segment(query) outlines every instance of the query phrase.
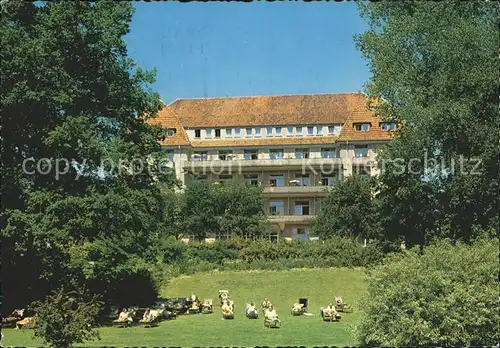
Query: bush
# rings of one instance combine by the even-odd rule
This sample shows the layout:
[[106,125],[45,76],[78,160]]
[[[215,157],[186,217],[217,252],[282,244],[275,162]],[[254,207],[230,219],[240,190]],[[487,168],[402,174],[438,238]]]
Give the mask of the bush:
[[95,324],[101,304],[94,295],[88,302],[84,301],[82,294],[72,293],[65,293],[62,289],[49,296],[42,302],[34,302],[33,308],[37,314],[35,330],[35,337],[41,337],[50,347],[59,348],[72,348],[74,343],[80,343],[95,338],[99,338],[99,332],[91,327]]
[[342,267],[365,267],[380,262],[385,255],[378,245],[372,244],[364,247],[354,239],[337,237],[324,241],[302,241],[296,240],[291,242],[273,243],[264,240],[248,241],[237,239],[230,241],[219,241],[211,244],[201,243],[193,243],[187,244],[171,239],[165,240],[163,244],[164,261],[167,265],[165,272],[167,278],[175,277],[184,274],[190,274],[217,269],[222,270],[243,270],[258,269],[281,270],[295,268]]
[[414,248],[406,253],[392,256],[370,272],[368,293],[362,305],[364,316],[357,330],[363,344],[390,346],[447,345],[473,346],[486,345],[496,345],[499,339],[499,327],[498,276],[498,239],[490,239],[477,242],[470,246],[460,244],[454,245],[444,241],[437,242],[421,251]]

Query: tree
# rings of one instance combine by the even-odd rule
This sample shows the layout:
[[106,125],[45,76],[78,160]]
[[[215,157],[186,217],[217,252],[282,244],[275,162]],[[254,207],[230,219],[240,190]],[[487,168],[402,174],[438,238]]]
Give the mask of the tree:
[[374,201],[373,192],[374,182],[374,178],[368,178],[362,175],[355,175],[347,178],[347,179],[331,189],[328,195],[322,202],[322,209],[314,218],[311,222],[311,232],[316,235],[322,238],[329,238],[334,236],[372,238],[376,236],[376,229]]
[[71,292],[65,292],[62,288],[47,297],[45,301],[39,301],[33,304],[33,308],[37,313],[35,329],[35,336],[40,337],[51,347],[58,348],[72,348],[74,343],[83,343],[88,340],[95,338],[99,338],[99,333],[94,327],[101,303],[95,295],[86,301],[82,294]]
[[421,252],[419,248],[415,248],[405,253],[394,254],[380,266],[376,266],[369,274],[368,292],[362,303],[363,316],[357,330],[363,345],[375,346],[492,346],[498,343],[500,328],[500,308],[498,300],[498,239],[482,239],[470,246],[459,243],[454,245],[448,241],[440,241],[427,247]]
[[475,231],[490,227],[498,228],[499,189],[498,166],[498,132],[500,128],[498,97],[498,72],[500,67],[498,25],[500,8],[496,2],[472,2],[447,1],[443,2],[381,2],[360,4],[360,12],[370,26],[366,32],[356,37],[357,46],[368,61],[373,75],[366,89],[369,96],[384,102],[371,105],[385,119],[397,122],[399,127],[392,142],[381,151],[377,160],[381,167],[379,194],[386,226],[385,237],[393,240],[404,237],[409,246],[416,244],[423,245],[431,239],[443,236],[466,241],[473,239]]
[[219,187],[219,200],[224,202],[224,211],[220,219],[220,234],[233,235],[243,237],[248,236],[250,237],[263,235],[268,230],[267,219],[263,210],[264,204],[262,187],[254,186],[248,186],[241,182],[233,182]]
[[[151,272],[158,260],[151,247],[156,243],[166,223],[162,190],[173,188],[177,184],[174,173],[160,166],[165,157],[159,143],[165,131],[145,121],[156,114],[161,106],[160,97],[147,86],[154,81],[154,72],[143,71],[128,57],[123,37],[128,33],[133,11],[132,4],[105,1],[93,3],[56,1],[31,3],[10,1],[5,4],[5,11],[0,20],[0,33],[2,42],[1,61],[2,167],[2,269],[3,291],[7,305],[1,309],[6,312],[42,297],[53,287],[71,279],[94,290],[105,288],[121,277]],[[105,279],[106,272],[114,276]]]
[[238,236],[254,236],[264,234],[267,230],[266,217],[263,211],[263,205],[262,188],[249,186],[237,181],[222,184],[203,181],[195,181],[188,185],[184,193],[185,211],[182,215],[185,219],[184,228],[185,234],[194,235],[199,240],[204,240],[207,236],[220,234]]

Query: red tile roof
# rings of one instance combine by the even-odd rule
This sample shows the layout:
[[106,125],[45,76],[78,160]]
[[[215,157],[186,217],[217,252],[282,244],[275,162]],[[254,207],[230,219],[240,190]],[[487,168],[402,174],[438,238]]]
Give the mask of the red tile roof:
[[[391,140],[391,132],[383,131],[381,130],[380,125],[381,120],[375,113],[375,112],[368,109],[367,104],[368,100],[366,96],[360,94],[354,95],[354,94],[347,97],[350,99],[348,103],[349,107],[348,117],[345,122],[339,137],[339,141],[370,141]],[[357,123],[371,123],[368,132],[354,130]]]
[[192,99],[179,99],[173,102],[170,106],[186,128],[194,128],[217,127],[283,125],[339,124],[344,122],[348,115],[348,101],[351,94],[312,94],[306,95],[260,96]]
[[[239,97],[188,99],[178,99],[168,106],[161,110],[157,118],[147,121],[153,124],[158,124],[170,128],[176,128],[177,132],[173,137],[165,138],[163,145],[205,147],[311,144],[333,144],[337,141],[386,141],[391,139],[391,133],[381,130],[379,124],[381,120],[375,113],[367,108],[367,97],[360,93],[345,93],[343,94],[325,94]],[[266,138],[257,139],[253,138],[209,140],[194,140],[190,142],[185,130],[189,128],[203,128],[261,126],[313,125],[321,125],[344,124],[339,137],[324,136],[320,137]],[[354,123],[372,123],[368,132],[355,131]]]
[[155,118],[147,120],[148,123],[151,124],[159,125],[163,127],[176,130],[175,134],[171,137],[166,138],[160,143],[163,145],[186,146],[190,145],[189,139],[178,117],[172,111],[168,106],[165,106],[159,113]]

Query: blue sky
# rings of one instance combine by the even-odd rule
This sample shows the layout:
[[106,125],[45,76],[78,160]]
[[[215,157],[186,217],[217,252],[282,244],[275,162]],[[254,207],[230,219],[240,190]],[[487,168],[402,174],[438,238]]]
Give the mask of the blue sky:
[[349,2],[312,3],[294,2],[215,3],[135,2],[136,10],[131,26],[131,32],[126,37],[130,56],[144,69],[157,68],[157,82],[152,86],[168,104],[177,98],[326,93],[360,92],[370,76],[369,68],[354,45],[353,35],[364,31],[367,27],[359,16],[356,4]]

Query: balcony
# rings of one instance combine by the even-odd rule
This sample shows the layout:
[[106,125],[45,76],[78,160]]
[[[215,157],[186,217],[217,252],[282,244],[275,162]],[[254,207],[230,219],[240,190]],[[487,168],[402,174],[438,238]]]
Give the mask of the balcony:
[[374,159],[373,159],[369,157],[352,157],[351,160],[352,165],[357,166],[361,165],[365,166],[369,166],[374,165],[375,162]]
[[284,186],[278,187],[266,186],[264,189],[264,194],[300,194],[323,193],[326,195],[331,187],[332,186]]
[[342,162],[341,158],[310,158],[306,159],[286,158],[281,159],[263,159],[247,160],[243,159],[221,160],[208,160],[186,161],[182,164],[184,169],[198,170],[201,169],[223,169],[235,171],[239,171],[241,169],[252,169],[291,167],[303,167],[312,166],[316,167],[321,166],[333,166],[331,165],[341,166]]
[[306,223],[310,221],[313,217],[315,215],[288,215],[276,216],[268,215],[268,220],[273,223],[281,223],[279,222],[286,223]]

